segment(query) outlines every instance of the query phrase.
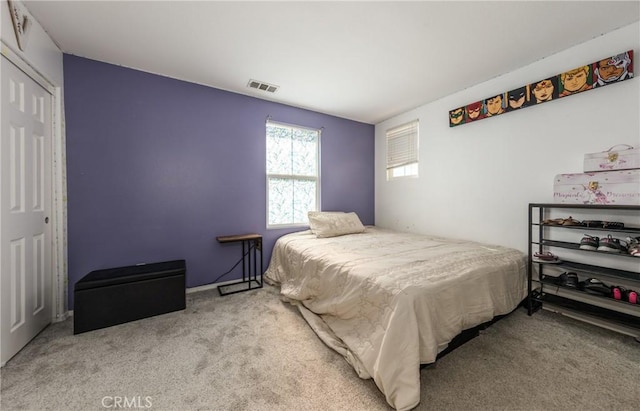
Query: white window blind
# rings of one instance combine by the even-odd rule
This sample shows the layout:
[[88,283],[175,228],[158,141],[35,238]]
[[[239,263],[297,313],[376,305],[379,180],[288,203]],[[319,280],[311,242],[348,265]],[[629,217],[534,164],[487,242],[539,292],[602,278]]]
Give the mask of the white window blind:
[[413,121],[390,129],[386,132],[387,148],[387,162],[388,178],[392,178],[399,175],[393,172],[396,169],[409,167],[416,172],[404,173],[400,176],[417,175],[418,151],[418,120]]

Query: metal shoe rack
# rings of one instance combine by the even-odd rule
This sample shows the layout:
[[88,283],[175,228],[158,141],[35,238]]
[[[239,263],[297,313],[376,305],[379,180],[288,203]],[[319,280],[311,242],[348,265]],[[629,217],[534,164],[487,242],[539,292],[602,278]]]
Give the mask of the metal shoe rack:
[[[610,235],[621,239],[640,236],[640,206],[632,205],[598,205],[530,203],[528,214],[529,219],[528,232],[528,314],[531,315],[541,308],[556,312],[583,321],[634,337],[640,342],[640,305],[584,291],[579,288],[558,284],[557,277],[561,272],[576,272],[580,281],[595,277],[607,285],[618,286],[640,293],[640,258],[629,254],[587,250],[580,249],[580,240],[586,234],[599,237]],[[596,227],[544,224],[545,219],[562,217],[583,220],[594,220],[624,222],[625,227],[616,229],[608,229]],[[553,264],[534,261],[533,257],[536,252],[551,252],[559,257],[560,262]]]

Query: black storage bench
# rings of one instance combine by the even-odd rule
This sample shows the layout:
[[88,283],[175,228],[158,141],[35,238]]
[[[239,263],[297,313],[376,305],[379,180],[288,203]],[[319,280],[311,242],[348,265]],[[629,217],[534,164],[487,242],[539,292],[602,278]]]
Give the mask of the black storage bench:
[[92,271],[76,283],[74,289],[74,334],[80,333],[170,312],[186,309],[185,288],[186,266],[185,259],[165,262],[139,265]]

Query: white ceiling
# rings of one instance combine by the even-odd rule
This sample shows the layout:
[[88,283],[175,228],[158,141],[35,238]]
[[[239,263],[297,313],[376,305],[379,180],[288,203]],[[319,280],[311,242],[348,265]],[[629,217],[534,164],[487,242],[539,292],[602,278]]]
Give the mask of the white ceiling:
[[[403,2],[318,2],[112,1],[22,1],[28,9],[65,53],[111,63],[372,124],[492,78],[639,20],[640,0],[623,2],[606,1],[448,2],[425,1]],[[281,86],[275,94],[269,94],[246,87],[250,78]]]

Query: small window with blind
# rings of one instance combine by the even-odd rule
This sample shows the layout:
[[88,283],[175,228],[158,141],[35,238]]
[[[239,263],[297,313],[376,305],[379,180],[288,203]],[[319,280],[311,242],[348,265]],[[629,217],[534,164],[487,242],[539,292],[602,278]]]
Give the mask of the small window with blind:
[[418,177],[418,120],[416,120],[390,129],[386,131],[387,153],[387,180],[405,177]]

